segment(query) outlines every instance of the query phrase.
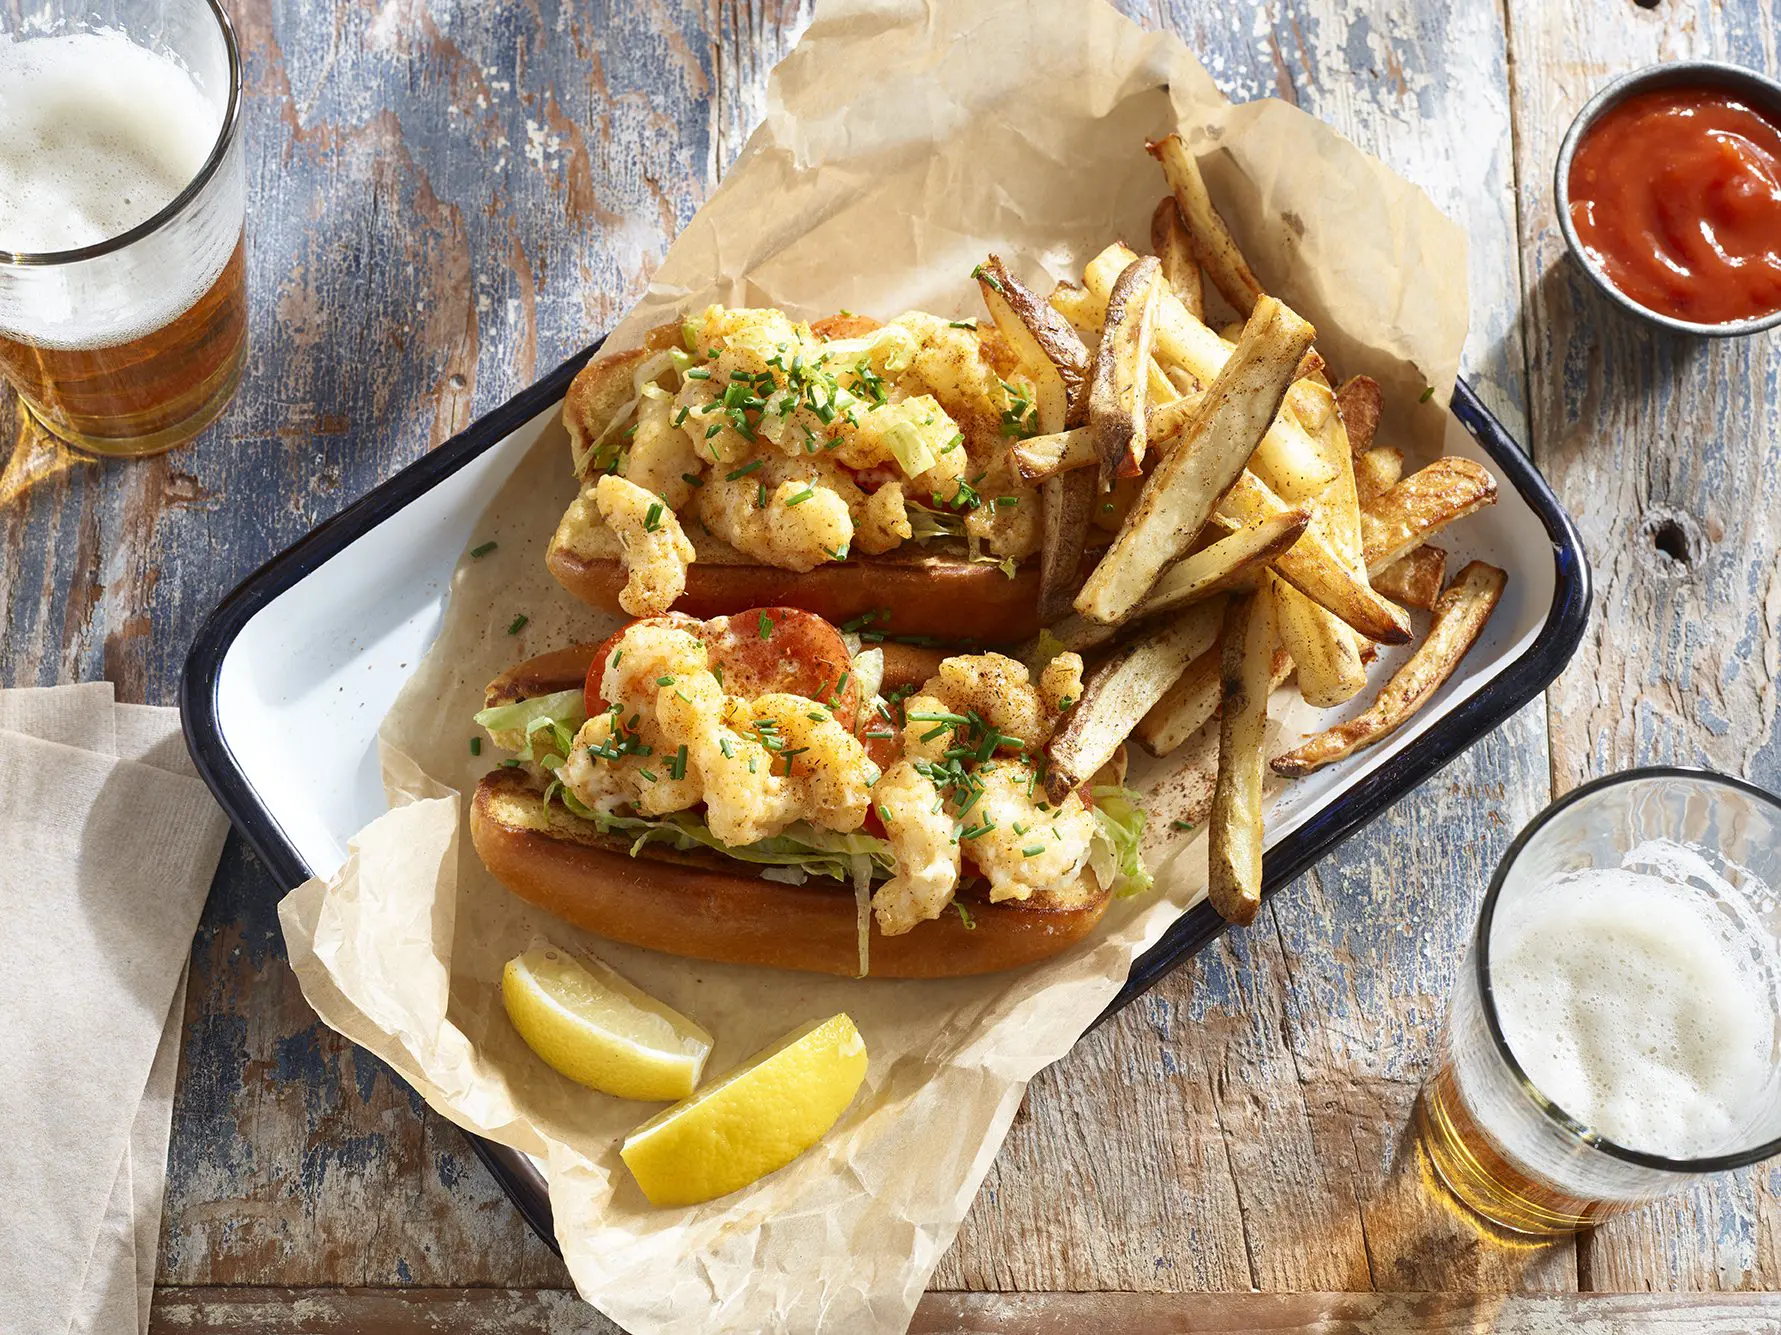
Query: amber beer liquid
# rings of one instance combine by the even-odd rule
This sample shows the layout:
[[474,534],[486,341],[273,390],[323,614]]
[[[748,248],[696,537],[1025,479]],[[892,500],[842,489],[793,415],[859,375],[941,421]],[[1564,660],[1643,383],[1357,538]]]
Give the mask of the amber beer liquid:
[[1536,821],[1511,850],[1487,895],[1473,951],[1453,999],[1437,1068],[1425,1083],[1414,1114],[1418,1140],[1434,1173],[1458,1201],[1497,1226],[1528,1235],[1563,1235],[1672,1191],[1701,1174],[1750,1163],[1781,1151],[1781,951],[1770,879],[1781,869],[1781,801],[1736,782],[1689,771],[1645,771],[1592,785]]
[[239,382],[246,346],[246,296],[241,153],[238,141],[239,65],[225,19],[205,0],[142,7],[143,32],[130,32],[131,5],[119,6],[120,27],[86,28],[78,10],[31,14],[30,30],[7,33],[0,18],[0,370],[43,428],[83,450],[110,455],[148,455],[187,442],[220,414]]

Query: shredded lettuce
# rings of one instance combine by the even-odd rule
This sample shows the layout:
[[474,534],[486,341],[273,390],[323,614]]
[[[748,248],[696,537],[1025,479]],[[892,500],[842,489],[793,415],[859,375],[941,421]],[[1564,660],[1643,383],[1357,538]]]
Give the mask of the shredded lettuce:
[[874,438],[891,454],[906,477],[913,478],[935,467],[950,448],[955,448],[960,438],[958,428],[932,396],[920,395],[894,402],[881,403],[864,414],[859,423],[860,436],[869,441]]
[[770,867],[797,868],[808,874],[827,876],[844,883],[854,879],[860,859],[865,860],[875,875],[891,876],[896,862],[887,841],[869,835],[828,831],[801,820],[777,835],[748,845],[732,846],[718,841],[698,814],[683,811],[655,818],[591,812],[586,815],[605,832],[633,836],[632,856],[651,842],[666,843],[682,852],[704,847],[742,861]]
[[1103,886],[1111,884],[1121,897],[1139,894],[1152,888],[1153,879],[1139,852],[1146,819],[1138,794],[1124,787],[1098,786],[1092,789],[1097,832],[1090,851],[1090,868]]
[[933,509],[917,501],[905,497],[905,508],[912,530],[912,541],[923,542],[942,537],[953,538],[966,536],[965,515]]
[[895,323],[884,325],[869,333],[852,338],[829,340],[820,345],[820,352],[826,354],[830,367],[844,363],[854,364],[862,357],[868,357],[883,373],[895,375],[907,370],[912,363],[920,344],[913,331]]
[[567,757],[575,735],[586,720],[584,692],[579,688],[483,709],[475,715],[475,722],[487,730],[494,744],[513,753],[522,761],[540,760],[553,751],[558,757]]

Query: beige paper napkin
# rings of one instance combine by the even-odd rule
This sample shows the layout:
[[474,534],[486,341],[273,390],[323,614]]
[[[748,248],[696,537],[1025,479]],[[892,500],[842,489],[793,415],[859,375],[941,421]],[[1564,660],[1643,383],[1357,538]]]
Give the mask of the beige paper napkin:
[[[462,834],[462,800],[491,762],[466,746],[484,682],[519,658],[603,634],[614,624],[571,602],[543,571],[543,546],[574,491],[562,431],[552,428],[491,501],[471,541],[499,546],[459,568],[438,637],[383,724],[392,811],[361,831],[341,871],[295,890],[280,907],[290,958],[307,997],[329,1024],[393,1064],[435,1108],[460,1125],[546,1159],[558,1239],[580,1292],[630,1331],[901,1331],[977,1190],[1032,1075],[1064,1053],[1114,994],[1136,956],[1204,893],[1204,842],[1169,829],[1195,779],[1171,764],[1134,766],[1153,818],[1147,844],[1157,890],[1115,904],[1092,937],[1044,965],[986,978],[916,982],[835,979],[681,960],[590,938],[513,898],[489,877]],[[992,249],[1034,283],[1078,273],[1082,262],[1115,237],[1142,244],[1163,180],[1142,141],[1177,128],[1187,134],[1262,281],[1312,318],[1337,370],[1380,378],[1398,429],[1437,441],[1465,327],[1464,240],[1419,191],[1316,121],[1276,102],[1233,108],[1174,36],[1146,33],[1095,0],[1063,0],[1037,20],[1021,0],[840,0],[825,4],[769,86],[767,118],[715,194],[670,249],[642,302],[612,335],[611,349],[633,345],[647,327],[710,302],[779,306],[806,319],[846,308],[886,317],[913,306],[945,315],[981,313],[968,273]],[[655,1109],[594,1095],[552,1074],[519,1041],[497,999],[501,965],[538,935],[590,950],[715,1034],[714,1076],[801,1022],[846,1010],[865,1035],[872,1063],[859,1099],[815,1150],[751,1187],[698,1208],[651,1210],[617,1157],[620,1140]]]
[[183,756],[176,711],[113,705],[110,685],[102,684],[0,692],[0,894],[0,960],[13,1043],[0,1056],[0,1122],[9,1140],[0,1168],[11,1245],[0,1249],[0,1330],[146,1331],[157,1243],[187,957],[227,824]]

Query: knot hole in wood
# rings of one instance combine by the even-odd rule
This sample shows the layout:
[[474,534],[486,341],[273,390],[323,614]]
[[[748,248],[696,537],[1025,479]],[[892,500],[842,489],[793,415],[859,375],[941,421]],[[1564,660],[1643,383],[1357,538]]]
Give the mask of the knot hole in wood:
[[1658,506],[1649,511],[1641,523],[1640,532],[1649,559],[1660,572],[1674,578],[1688,577],[1706,554],[1707,538],[1699,522],[1685,511]]

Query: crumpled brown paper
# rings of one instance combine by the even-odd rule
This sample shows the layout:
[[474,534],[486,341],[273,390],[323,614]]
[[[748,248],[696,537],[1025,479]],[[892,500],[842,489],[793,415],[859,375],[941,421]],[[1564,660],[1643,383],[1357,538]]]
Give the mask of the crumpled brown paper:
[[[851,981],[681,960],[589,938],[505,893],[481,868],[462,830],[462,797],[490,763],[467,749],[484,682],[518,658],[607,632],[613,624],[564,596],[542,569],[544,545],[574,489],[562,430],[551,429],[493,502],[471,541],[500,546],[459,569],[442,631],[384,724],[386,777],[395,809],[360,834],[349,862],[330,882],[305,884],[280,907],[293,966],[322,1018],[390,1063],[449,1119],[547,1161],[559,1242],[582,1295],[633,1331],[766,1330],[901,1331],[970,1203],[1033,1073],[1065,1053],[1115,992],[1135,956],[1204,892],[1204,844],[1167,829],[1191,782],[1164,766],[1133,771],[1151,793],[1154,894],[1116,903],[1092,938],[1047,965],[993,977],[939,982]],[[1232,108],[1175,36],[1147,33],[1093,0],[1049,6],[1042,23],[1018,0],[966,0],[935,7],[895,0],[827,3],[771,82],[767,117],[726,179],[668,253],[645,298],[611,337],[616,349],[673,314],[710,303],[771,304],[808,318],[847,308],[887,317],[912,306],[944,314],[977,313],[969,271],[991,249],[1036,283],[1079,273],[1081,262],[1116,237],[1142,246],[1163,176],[1142,150],[1145,138],[1182,128],[1262,281],[1317,323],[1320,348],[1343,374],[1366,371],[1386,385],[1398,429],[1438,441],[1442,411],[1417,402],[1431,383],[1444,403],[1465,331],[1464,240],[1423,195],[1313,119],[1274,101]],[[865,1034],[872,1066],[861,1097],[819,1147],[755,1186],[698,1208],[651,1210],[617,1158],[621,1137],[656,1110],[589,1093],[547,1070],[520,1042],[498,1003],[499,969],[538,935],[589,950],[714,1033],[713,1076],[800,1023],[845,1009]]]

